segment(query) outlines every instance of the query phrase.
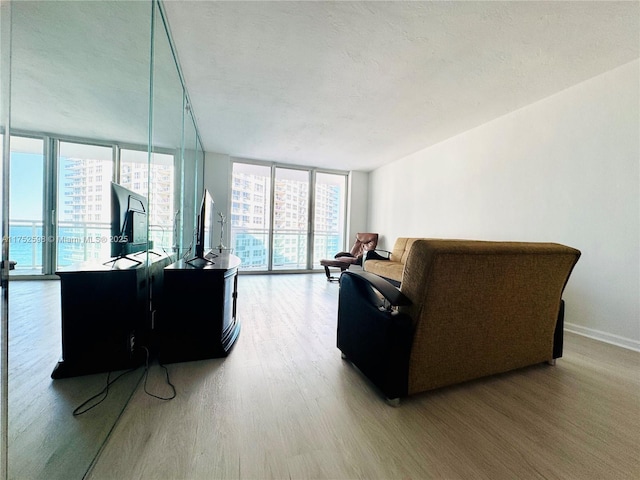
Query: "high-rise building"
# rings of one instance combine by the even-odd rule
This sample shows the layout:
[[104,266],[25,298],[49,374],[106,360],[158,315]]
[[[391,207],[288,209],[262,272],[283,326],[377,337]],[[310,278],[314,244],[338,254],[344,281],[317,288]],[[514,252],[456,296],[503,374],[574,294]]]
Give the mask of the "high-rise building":
[[63,187],[59,193],[61,205],[58,207],[61,213],[58,217],[58,265],[62,266],[84,261],[99,260],[109,256],[109,243],[102,238],[108,238],[110,226],[110,186],[112,167],[111,162],[99,159],[61,158],[61,173],[63,180]]
[[[234,170],[232,186],[231,227],[233,252],[240,257],[244,268],[251,269],[266,269],[268,264],[270,215],[270,177]],[[276,178],[274,182],[273,203],[273,269],[302,268],[306,265],[308,244],[309,182],[288,178]],[[342,193],[338,185],[318,183],[315,191],[314,226],[314,250],[321,251],[323,256],[327,251],[337,252],[341,245],[341,224]]]
[[[101,260],[110,256],[109,242],[111,219],[111,197],[110,184],[112,176],[112,161],[87,158],[61,158],[61,167],[64,183],[60,196],[62,203],[59,219],[59,236],[60,240],[59,255],[61,265],[90,260]],[[150,239],[159,247],[170,246],[173,241],[173,195],[174,182],[173,165],[167,162],[149,165],[143,162],[129,162],[123,161],[121,165],[120,185],[148,197]]]

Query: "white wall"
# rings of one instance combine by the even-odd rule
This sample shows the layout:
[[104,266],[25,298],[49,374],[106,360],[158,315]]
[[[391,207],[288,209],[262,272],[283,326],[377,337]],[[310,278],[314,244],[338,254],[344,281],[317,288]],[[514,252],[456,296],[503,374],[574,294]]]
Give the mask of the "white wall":
[[640,348],[640,167],[639,61],[634,61],[460,135],[384,166],[371,173],[369,191],[369,229],[384,233],[383,246],[390,247],[397,236],[406,236],[559,242],[579,249],[583,252],[565,291],[567,329],[636,349]]
[[365,172],[352,171],[349,175],[349,182],[348,189],[349,197],[347,219],[347,243],[346,248],[349,249],[353,243],[357,233],[362,232],[367,232],[368,212],[368,191],[369,173]]
[[[232,174],[232,167],[229,155],[210,152],[205,152],[204,179],[204,186],[212,196],[215,204],[216,211],[220,212],[227,216],[227,223],[224,228],[223,243],[226,247],[230,247],[230,229],[229,225],[230,217],[230,190]],[[217,222],[220,218],[216,216],[216,222],[213,229],[213,245],[216,246],[220,243],[220,233],[221,225]]]

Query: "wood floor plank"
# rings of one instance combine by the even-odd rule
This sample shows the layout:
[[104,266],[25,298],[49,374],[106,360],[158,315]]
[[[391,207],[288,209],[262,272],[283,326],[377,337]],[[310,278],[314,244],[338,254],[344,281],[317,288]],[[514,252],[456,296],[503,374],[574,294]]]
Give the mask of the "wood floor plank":
[[140,372],[127,375],[113,385],[106,400],[97,408],[79,417],[74,417],[72,413],[77,406],[104,388],[107,374],[89,375],[52,381],[50,376],[61,354],[60,286],[58,281],[11,281],[9,292],[9,424],[8,473],[10,479],[21,480],[41,479],[56,480],[80,479],[86,473],[138,383]]
[[[241,275],[239,281],[238,314],[243,327],[237,344],[227,358],[168,365],[178,397],[165,403],[137,390],[89,475],[89,480],[118,479],[421,479],[425,478],[446,479],[640,479],[640,354],[567,333],[564,356],[555,367],[539,365],[410,397],[397,408],[390,407],[356,368],[341,359],[335,344],[338,285],[326,282],[322,274],[269,276]],[[149,387],[161,392],[164,381],[156,364]]]

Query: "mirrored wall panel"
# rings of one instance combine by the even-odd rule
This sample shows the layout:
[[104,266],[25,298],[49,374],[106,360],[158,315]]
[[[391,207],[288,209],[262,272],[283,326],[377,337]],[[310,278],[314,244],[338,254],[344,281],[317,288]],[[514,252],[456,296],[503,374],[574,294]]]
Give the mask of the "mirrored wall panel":
[[[10,128],[3,140],[9,139],[5,160],[10,169],[3,195],[8,198],[6,255],[16,261],[8,282],[8,341],[8,420],[4,425],[9,442],[2,446],[7,458],[8,478],[83,478],[145,373],[145,354],[151,341],[151,289],[161,268],[188,253],[193,236],[197,198],[201,195],[204,155],[159,1],[128,2],[11,2]],[[129,328],[136,336],[116,334],[110,347],[96,340],[91,353],[83,344],[112,335],[102,328],[125,318],[115,314],[108,320],[101,302],[114,292],[145,308]],[[145,289],[116,292],[127,280]],[[109,362],[94,361],[98,350]]]

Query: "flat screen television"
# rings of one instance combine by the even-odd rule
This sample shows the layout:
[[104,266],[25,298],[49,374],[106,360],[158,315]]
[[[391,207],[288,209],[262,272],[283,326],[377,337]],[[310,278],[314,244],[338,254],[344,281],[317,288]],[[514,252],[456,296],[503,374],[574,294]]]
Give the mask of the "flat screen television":
[[217,256],[211,252],[212,247],[212,237],[211,232],[214,221],[215,211],[215,204],[213,199],[207,189],[204,189],[203,195],[198,215],[195,236],[195,250],[194,248],[195,257],[187,262],[192,264],[204,262],[193,262],[198,259],[203,260],[207,263],[214,263],[209,259]]
[[147,237],[148,211],[148,205],[147,198],[122,186],[111,182],[111,211],[110,250],[111,256],[115,259],[121,258],[131,254],[148,250],[149,244]]

